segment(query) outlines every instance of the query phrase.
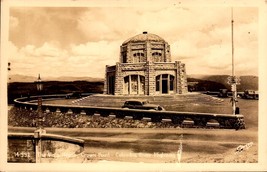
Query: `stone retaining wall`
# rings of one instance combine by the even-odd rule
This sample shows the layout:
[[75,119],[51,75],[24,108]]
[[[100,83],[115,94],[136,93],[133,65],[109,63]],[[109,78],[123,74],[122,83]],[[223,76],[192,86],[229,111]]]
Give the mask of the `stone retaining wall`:
[[[208,113],[188,112],[166,111],[157,111],[137,110],[117,108],[105,107],[82,106],[72,105],[46,105],[42,105],[42,110],[48,112],[56,112],[76,114],[82,114],[91,115],[98,114],[103,117],[114,116],[114,117],[123,119],[128,116],[135,120],[140,120],[148,118],[151,122],[162,122],[163,119],[169,119],[173,124],[177,124],[181,126],[195,127],[199,127],[208,128],[212,126],[215,126],[219,128],[236,129],[245,129],[244,115],[220,114]],[[14,100],[15,106],[21,109],[36,110],[37,108],[37,103],[24,102],[26,98],[21,98]]]

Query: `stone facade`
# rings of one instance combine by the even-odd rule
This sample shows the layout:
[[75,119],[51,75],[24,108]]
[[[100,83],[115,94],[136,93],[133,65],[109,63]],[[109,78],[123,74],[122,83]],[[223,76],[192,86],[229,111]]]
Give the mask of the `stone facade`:
[[119,61],[113,66],[106,66],[104,90],[104,94],[121,95],[151,95],[174,94],[182,94],[187,92],[187,81],[186,74],[185,65],[179,61],[171,62],[171,58],[170,47],[166,41],[160,37],[154,34],[150,34],[146,32],[142,34],[137,35],[127,40],[121,45],[120,50],[120,57]]

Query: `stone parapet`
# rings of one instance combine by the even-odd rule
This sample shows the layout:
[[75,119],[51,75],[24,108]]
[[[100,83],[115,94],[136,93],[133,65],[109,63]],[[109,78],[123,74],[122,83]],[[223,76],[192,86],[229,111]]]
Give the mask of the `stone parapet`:
[[[47,104],[42,105],[42,110],[45,111],[49,110],[49,113],[54,112],[58,113],[58,109],[62,113],[68,114],[69,111],[71,111],[75,114],[85,113],[87,115],[92,115],[95,113],[100,114],[100,116],[106,117],[110,115],[114,115],[118,118],[123,118],[126,116],[133,116],[142,118],[144,117],[149,118],[153,121],[159,122],[163,119],[171,119],[173,123],[179,123],[190,118],[194,125],[200,127],[206,127],[209,122],[216,120],[219,124],[221,128],[226,128],[245,129],[244,115],[238,114],[235,115],[231,114],[221,114],[211,113],[189,112],[167,111],[155,111],[128,109],[123,109],[119,107],[108,107],[86,106],[71,105]],[[23,109],[37,109],[37,103],[24,102],[28,99],[27,98],[20,98],[15,100],[16,104],[14,105],[18,108]],[[29,114],[31,113],[26,113]]]

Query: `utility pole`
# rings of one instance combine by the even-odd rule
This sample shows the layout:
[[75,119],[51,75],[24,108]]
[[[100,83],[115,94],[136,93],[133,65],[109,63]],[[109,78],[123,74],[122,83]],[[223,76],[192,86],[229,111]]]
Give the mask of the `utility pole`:
[[38,95],[38,99],[37,114],[38,112],[37,121],[37,128],[34,132],[34,137],[36,142],[35,144],[36,162],[37,163],[41,163],[42,149],[41,140],[43,134],[46,134],[46,130],[44,130],[43,125],[43,121],[44,121],[43,117],[42,108],[42,100],[41,93],[43,89],[43,82],[40,77],[40,73],[36,82],[35,80],[35,82],[37,87]]
[[235,114],[239,113],[239,109],[237,112],[237,106],[236,108],[237,100],[237,84],[239,84],[240,80],[240,79],[235,76],[235,69],[234,62],[235,64],[234,55],[234,27],[233,12],[233,8],[231,8],[231,32],[232,48],[232,75],[230,80],[232,95],[232,100],[231,98],[232,104],[232,112],[234,116]]

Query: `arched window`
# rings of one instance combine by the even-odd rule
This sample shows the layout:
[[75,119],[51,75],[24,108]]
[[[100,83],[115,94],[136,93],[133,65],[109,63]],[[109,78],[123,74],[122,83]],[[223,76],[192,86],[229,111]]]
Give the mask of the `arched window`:
[[144,94],[145,86],[145,77],[140,75],[129,75],[125,77],[124,78],[124,94],[137,94],[142,95]]
[[108,76],[108,94],[114,94],[115,90],[115,76]]
[[174,89],[174,76],[170,75],[170,81],[169,79],[170,85],[170,91],[173,91]]
[[136,52],[138,53],[134,53],[133,56],[133,63],[138,63],[143,61],[144,53],[140,52]]
[[160,93],[161,94],[168,94],[173,92],[174,90],[174,83],[175,85],[174,78],[176,78],[172,75],[168,74],[160,74],[162,75],[157,75],[156,78],[156,92]]
[[160,91],[160,81],[161,75],[158,75],[156,78],[156,91]]
[[127,63],[127,57],[126,52],[122,52],[122,63]]
[[158,52],[154,52],[153,51],[152,56],[154,60],[154,62],[161,62],[162,60],[161,61],[162,57],[162,53]]

